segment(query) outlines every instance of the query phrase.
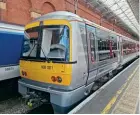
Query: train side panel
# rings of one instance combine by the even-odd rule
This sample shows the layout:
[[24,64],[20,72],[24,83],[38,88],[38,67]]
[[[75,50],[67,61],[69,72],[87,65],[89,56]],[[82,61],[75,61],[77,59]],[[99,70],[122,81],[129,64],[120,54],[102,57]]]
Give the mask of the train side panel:
[[133,40],[125,37],[121,37],[122,41],[121,43],[122,47],[122,60],[121,64],[122,66],[126,63],[138,56],[137,54],[138,54],[137,48],[136,45],[136,41]]
[[19,61],[22,49],[23,39],[23,33],[9,32],[4,31],[0,31],[0,37],[1,35],[0,42],[0,80],[4,80],[16,77],[20,76],[19,75]]

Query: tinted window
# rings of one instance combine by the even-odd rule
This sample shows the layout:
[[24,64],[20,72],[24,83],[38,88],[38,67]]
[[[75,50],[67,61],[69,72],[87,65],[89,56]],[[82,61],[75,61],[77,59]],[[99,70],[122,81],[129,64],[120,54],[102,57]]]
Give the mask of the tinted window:
[[109,33],[103,30],[96,28],[96,34],[98,42],[98,48],[99,52],[101,50],[109,50]]
[[95,36],[94,32],[95,28],[91,26],[87,26],[87,35],[88,39],[90,42],[90,48],[91,60],[93,63],[96,59],[95,52]]

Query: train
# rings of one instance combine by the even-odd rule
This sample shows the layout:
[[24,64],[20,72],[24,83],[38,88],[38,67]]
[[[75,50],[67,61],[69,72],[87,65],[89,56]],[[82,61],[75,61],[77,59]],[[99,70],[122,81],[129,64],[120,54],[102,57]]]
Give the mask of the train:
[[96,85],[100,80],[104,80],[104,78],[111,77],[113,72],[121,68],[126,63],[135,58],[139,56],[139,42],[127,37],[94,23],[75,14],[70,12],[62,11],[57,11],[55,12],[49,13],[40,17],[35,19],[31,22],[25,26],[25,47],[23,48],[24,52],[21,57],[20,62],[20,74],[21,78],[18,82],[18,90],[21,95],[28,100],[30,105],[35,105],[38,101],[43,102],[44,99],[51,104],[55,113],[66,113],[75,105],[83,99],[88,95],[94,90]]
[[[19,62],[22,52],[22,48],[24,41],[24,26],[14,24],[10,23],[2,22],[1,20],[0,24],[0,89],[4,86],[1,86],[3,84],[6,86],[8,86],[14,81],[15,84],[15,79],[19,77],[20,76],[19,67]],[[18,83],[16,79],[16,84]]]

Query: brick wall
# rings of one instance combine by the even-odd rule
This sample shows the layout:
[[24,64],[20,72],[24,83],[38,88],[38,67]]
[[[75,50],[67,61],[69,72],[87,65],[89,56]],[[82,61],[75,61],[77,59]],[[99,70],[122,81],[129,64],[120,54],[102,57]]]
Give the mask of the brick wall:
[[[12,23],[20,24],[24,25],[28,23],[33,19],[47,13],[55,11],[60,11],[64,10],[69,11],[74,13],[74,0],[0,0],[0,20]],[[92,11],[94,10],[88,7],[82,2],[79,0],[80,1],[78,5],[78,9],[77,14],[84,18],[85,18],[96,23],[113,30],[113,27],[115,27],[114,30],[120,33],[125,35],[130,36],[130,34],[126,32],[122,29],[119,27],[115,26],[107,21],[105,20],[101,20],[101,18],[100,14]]]

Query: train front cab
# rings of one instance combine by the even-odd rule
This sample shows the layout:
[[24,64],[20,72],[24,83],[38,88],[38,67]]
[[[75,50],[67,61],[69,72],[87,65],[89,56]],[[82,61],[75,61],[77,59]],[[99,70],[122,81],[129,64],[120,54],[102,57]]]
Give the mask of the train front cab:
[[[74,104],[79,100],[80,100],[85,96],[84,93],[84,86],[80,87],[83,82],[84,81],[80,78],[82,82],[80,82],[76,83],[79,78],[73,78],[73,65],[77,63],[74,57],[77,55],[73,53],[74,50],[72,44],[77,44],[76,41],[72,40],[72,38],[76,36],[77,33],[76,32],[77,30],[72,27],[77,25],[76,24],[75,22],[70,22],[67,20],[56,19],[54,20],[50,20],[38,22],[34,22],[30,24],[29,24],[25,27],[25,31],[26,37],[31,37],[28,39],[34,38],[29,42],[32,43],[41,42],[42,46],[37,45],[35,48],[37,48],[36,50],[32,49],[33,47],[29,49],[28,45],[25,45],[24,52],[25,52],[22,57],[20,61],[20,74],[22,78],[18,83],[19,83],[19,93],[26,97],[30,92],[34,92],[36,93],[42,91],[40,92],[45,92],[50,95],[50,101],[52,105],[55,112],[60,113],[64,113]],[[69,56],[64,57],[67,60],[56,58],[54,60],[53,55],[55,58],[55,53],[47,53],[50,52],[45,49],[49,49],[47,42],[53,44],[50,49],[51,52],[51,50],[56,53],[58,48],[64,50],[62,46],[63,45],[57,46],[58,43],[51,43],[57,41],[55,40],[50,41],[47,37],[48,36],[53,38],[56,35],[51,35],[60,29],[63,29],[63,34],[67,26],[67,36],[66,33],[58,37],[68,37],[68,42],[69,44],[67,52]],[[63,56],[63,52],[59,49],[60,56]],[[29,39],[28,41],[27,39],[25,44],[29,44],[28,43]],[[45,56],[46,52],[48,55],[48,57]],[[45,29],[41,32],[40,29]],[[44,32],[44,34],[43,35],[40,33]],[[57,40],[59,44],[61,42]],[[75,32],[75,34],[71,34]],[[46,38],[47,40],[43,39]],[[66,41],[61,40],[64,42]],[[58,35],[58,33],[55,34]],[[40,50],[38,49],[41,48]]]

